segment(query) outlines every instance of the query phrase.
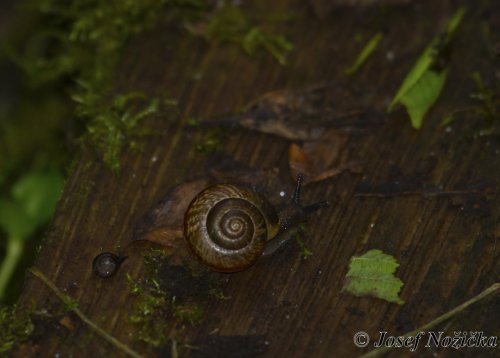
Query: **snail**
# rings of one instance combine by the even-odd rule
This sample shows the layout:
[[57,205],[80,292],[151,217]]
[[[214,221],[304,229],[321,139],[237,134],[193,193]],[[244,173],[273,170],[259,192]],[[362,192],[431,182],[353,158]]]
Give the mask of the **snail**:
[[120,256],[109,252],[105,252],[100,254],[95,257],[92,264],[94,273],[98,276],[102,278],[108,278],[113,276],[117,271],[120,266],[127,257],[125,256]]
[[195,197],[186,211],[184,223],[184,235],[192,252],[206,265],[215,271],[226,272],[235,272],[243,270],[254,264],[261,255],[267,256],[275,252],[289,237],[286,233],[290,226],[305,221],[310,213],[328,204],[326,201],[303,207],[300,202],[300,195],[302,178],[299,174],[292,203],[285,207],[280,213],[260,194],[244,186],[233,184],[218,184],[211,186],[204,190]]
[[[329,204],[325,201],[306,206],[301,205],[300,200],[302,177],[299,173],[292,201],[279,213],[275,208],[265,197],[249,187],[237,184],[216,184],[208,187],[198,193],[190,203],[184,215],[184,236],[191,252],[204,264],[215,271],[224,272],[237,272],[248,268],[254,264],[260,256],[269,256],[291,238],[287,231],[291,226],[306,221],[309,214]],[[94,272],[102,278],[111,277],[119,267],[124,258],[111,253],[104,252],[96,257],[93,264]]]

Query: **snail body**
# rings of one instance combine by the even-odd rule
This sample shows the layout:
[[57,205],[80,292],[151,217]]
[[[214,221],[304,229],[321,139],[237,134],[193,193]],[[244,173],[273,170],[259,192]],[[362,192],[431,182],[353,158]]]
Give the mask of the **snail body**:
[[244,270],[253,264],[263,253],[267,242],[276,236],[280,230],[280,222],[278,214],[272,205],[260,194],[244,186],[232,184],[218,184],[209,187],[198,194],[193,200],[186,211],[184,225],[184,234],[191,251],[205,264],[214,270],[224,272],[234,272]]

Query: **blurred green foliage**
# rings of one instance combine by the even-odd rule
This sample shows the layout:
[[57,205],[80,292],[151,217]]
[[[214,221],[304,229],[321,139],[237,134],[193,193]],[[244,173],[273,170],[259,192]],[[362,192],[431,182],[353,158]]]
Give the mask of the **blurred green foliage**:
[[[199,0],[129,1],[116,0],[105,2],[90,0],[78,0],[68,1],[52,0],[34,1],[30,0],[17,4],[8,17],[10,21],[0,34],[0,72],[5,80],[0,86],[0,238],[5,238],[0,273],[0,298],[12,302],[20,289],[22,279],[10,280],[17,285],[10,286],[11,292],[6,292],[6,286],[20,260],[27,266],[36,245],[31,239],[40,238],[41,228],[50,220],[61,190],[63,179],[61,174],[71,161],[73,150],[82,142],[95,149],[109,166],[117,171],[119,167],[118,156],[122,148],[136,132],[135,127],[146,117],[155,113],[159,107],[159,100],[138,92],[119,93],[115,87],[115,69],[125,46],[130,37],[154,26],[161,17],[177,21],[204,8]],[[17,277],[22,277],[22,270],[18,268]]]
[[26,174],[17,182],[13,185],[10,197],[0,197],[0,228],[7,234],[7,247],[6,254],[0,266],[0,299],[4,298],[7,286],[22,256],[24,248],[24,242],[30,238],[36,231],[41,226],[45,224],[51,219],[60,195],[63,185],[63,178],[58,172],[52,171],[46,171],[42,172],[30,172]]
[[60,195],[63,185],[63,178],[58,172],[52,171],[46,171],[42,172],[30,172],[23,176],[12,188],[12,198],[0,197],[0,227],[5,230],[9,237],[15,237],[21,240],[24,240],[34,233],[39,226],[50,220]]
[[178,21],[195,16],[206,8],[202,0],[156,0],[134,1],[112,0],[104,2],[93,0],[75,0],[71,1],[45,0],[31,5],[44,19],[44,28],[32,36],[22,50],[8,48],[10,56],[27,75],[32,86],[41,87],[53,82],[70,81],[68,90],[76,106],[76,116],[82,121],[87,130],[86,139],[90,147],[94,148],[109,167],[115,171],[119,171],[118,154],[127,143],[134,143],[133,139],[136,127],[142,119],[157,112],[159,103],[157,98],[148,99],[145,94],[134,92],[121,93],[116,89],[115,72],[125,46],[131,37],[153,27],[160,21]]

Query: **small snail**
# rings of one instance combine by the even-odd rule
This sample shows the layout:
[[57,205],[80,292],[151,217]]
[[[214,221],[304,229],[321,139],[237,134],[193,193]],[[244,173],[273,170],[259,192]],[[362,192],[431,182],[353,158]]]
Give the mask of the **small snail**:
[[291,225],[305,221],[309,213],[329,204],[325,201],[304,207],[300,204],[301,176],[299,175],[292,203],[278,214],[273,206],[262,196],[256,192],[246,187],[233,184],[217,184],[209,187],[201,192],[193,199],[186,212],[184,220],[184,235],[192,252],[205,264],[215,271],[226,272],[235,272],[243,270],[253,265],[260,256],[271,254],[290,238],[284,235],[286,231]]
[[94,258],[92,266],[93,266],[94,273],[98,276],[102,278],[108,278],[113,276],[117,271],[119,267],[127,257],[125,256],[119,256],[115,254],[109,252],[105,252],[98,255]]
[[[300,199],[302,177],[298,174],[297,183],[292,202],[279,212],[261,195],[255,191],[245,186],[236,184],[218,184],[210,186],[198,193],[190,203],[184,215],[184,236],[190,249],[198,259],[213,270],[223,272],[235,272],[243,270],[253,265],[260,256],[270,255],[291,238],[286,232],[292,225],[306,221],[309,214],[322,207],[327,206],[329,202],[323,201],[307,206],[301,206]],[[109,252],[104,252],[94,258],[93,265],[94,272],[100,277],[105,278],[113,276],[125,258]]]

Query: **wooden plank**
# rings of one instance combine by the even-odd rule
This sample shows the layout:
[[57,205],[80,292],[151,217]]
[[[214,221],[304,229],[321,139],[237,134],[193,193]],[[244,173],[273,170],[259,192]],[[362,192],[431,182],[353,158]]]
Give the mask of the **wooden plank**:
[[[348,132],[348,143],[341,153],[342,160],[362,163],[362,174],[348,173],[304,188],[303,200],[307,203],[327,198],[339,198],[333,206],[311,216],[307,245],[314,254],[304,261],[297,245],[292,243],[274,256],[241,273],[213,276],[221,281],[226,301],[211,297],[200,301],[204,314],[201,324],[181,329],[174,318],[167,319],[165,334],[178,340],[181,355],[209,355],[222,346],[256,355],[302,357],[355,356],[370,350],[357,348],[352,341],[355,332],[365,331],[374,338],[382,329],[396,335],[415,329],[475,295],[499,279],[498,239],[499,195],[493,190],[490,195],[465,195],[444,196],[402,195],[391,198],[357,196],[361,190],[388,183],[413,188],[440,187],[443,191],[498,188],[500,146],[496,137],[477,137],[480,119],[475,112],[468,113],[449,126],[440,126],[441,120],[454,109],[477,104],[469,98],[475,87],[469,75],[478,70],[493,81],[495,74],[492,60],[480,55],[486,43],[480,32],[481,26],[498,26],[498,17],[481,18],[478,10],[482,5],[492,11],[499,6],[484,2],[471,8],[457,35],[446,89],[420,131],[413,130],[403,109],[385,117],[382,124]],[[144,90],[149,93],[167,89],[179,100],[180,118],[209,117],[234,112],[259,95],[272,90],[303,87],[325,81],[347,84],[364,100],[373,98],[373,108],[384,109],[414,61],[455,9],[449,2],[429,2],[418,5],[338,9],[320,22],[306,4],[282,0],[271,5],[274,11],[296,11],[299,15],[285,31],[293,39],[296,47],[287,66],[280,66],[265,52],[249,57],[233,46],[210,44],[160,28],[133,42],[121,68],[120,87]],[[156,134],[145,140],[142,154],[124,153],[121,159],[121,175],[113,174],[89,152],[83,153],[67,184],[51,228],[39,254],[36,266],[66,293],[78,301],[80,309],[102,328],[146,356],[155,350],[137,341],[138,327],[129,321],[137,299],[127,286],[126,273],[137,279],[146,275],[140,251],[147,252],[151,246],[139,244],[114,278],[105,281],[94,276],[91,269],[92,258],[102,251],[121,251],[131,241],[134,227],[151,205],[176,185],[206,172],[213,158],[196,151],[196,144],[203,140],[203,134],[171,120],[151,121]],[[47,310],[54,317],[37,326],[35,339],[17,351],[47,356],[121,355],[116,349],[93,334],[75,316],[69,315],[75,327],[67,330],[58,321],[67,314],[55,295],[37,279],[28,274],[21,304]],[[405,283],[400,296],[407,302],[401,306],[371,297],[355,297],[341,293],[350,258],[375,247],[396,257],[400,264],[397,274]],[[277,169],[288,193],[291,189],[287,152],[290,142],[276,136],[239,129],[228,129],[223,152],[237,161],[256,168]],[[476,316],[464,315],[450,326],[458,331],[483,330],[488,335],[498,334],[498,297],[484,304]],[[349,79],[343,73],[368,39],[381,29],[385,32],[380,46],[359,73]],[[253,5],[267,10],[268,4],[262,0]],[[169,344],[159,354],[167,355],[172,351]],[[238,340],[223,340],[227,336],[243,336]],[[201,73],[201,80],[193,79],[192,72]],[[438,352],[449,356],[456,353],[446,350]],[[434,350],[422,350],[429,356]]]

